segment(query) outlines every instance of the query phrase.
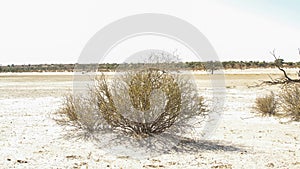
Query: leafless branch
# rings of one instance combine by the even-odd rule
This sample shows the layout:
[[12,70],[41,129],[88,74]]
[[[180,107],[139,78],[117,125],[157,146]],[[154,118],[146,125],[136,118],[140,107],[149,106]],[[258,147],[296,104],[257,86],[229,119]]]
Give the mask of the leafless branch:
[[289,77],[286,72],[281,66],[279,62],[279,58],[281,57],[277,57],[275,53],[275,49],[271,52],[270,53],[275,59],[275,65],[278,69],[284,73],[285,78],[289,81],[295,81]]

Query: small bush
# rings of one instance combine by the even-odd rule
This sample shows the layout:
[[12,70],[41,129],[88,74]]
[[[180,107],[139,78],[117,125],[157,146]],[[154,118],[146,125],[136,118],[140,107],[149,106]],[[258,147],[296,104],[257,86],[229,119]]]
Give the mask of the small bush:
[[281,92],[279,97],[281,101],[281,106],[283,110],[286,114],[286,116],[290,116],[293,120],[299,121],[300,119],[300,92],[299,85],[294,84],[292,85],[288,85],[284,86]]
[[[95,92],[97,100],[98,110],[107,123],[112,127],[132,136],[143,137],[147,137],[153,135],[162,133],[174,125],[174,123],[183,119],[182,114],[197,115],[201,115],[203,112],[203,101],[199,96],[195,95],[195,91],[187,88],[190,84],[186,83],[181,79],[176,79],[176,77],[167,72],[156,69],[147,69],[145,70],[129,72],[128,73],[112,83],[110,88],[104,77],[97,80],[97,84]],[[187,89],[184,91],[181,89]],[[189,104],[187,101],[189,98]]]
[[181,132],[190,125],[188,121],[194,117],[204,116],[206,111],[203,98],[199,96],[195,86],[189,80],[163,70],[155,69],[146,69],[142,70],[125,72],[108,81],[104,75],[96,78],[94,87],[90,89],[90,93],[85,97],[81,95],[75,96],[67,96],[63,107],[58,113],[62,117],[56,121],[62,124],[71,124],[91,133],[98,131],[114,131],[123,133],[136,138],[144,138],[160,134],[169,131],[173,131],[173,134]]
[[275,115],[277,106],[277,102],[276,102],[274,93],[272,91],[270,94],[263,97],[256,98],[255,105],[255,110],[256,110],[264,116],[268,116]]

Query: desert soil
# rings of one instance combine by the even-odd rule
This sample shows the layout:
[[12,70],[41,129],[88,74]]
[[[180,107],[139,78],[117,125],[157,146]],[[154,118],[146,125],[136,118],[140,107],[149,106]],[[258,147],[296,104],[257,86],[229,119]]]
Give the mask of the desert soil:
[[[148,157],[126,156],[101,148],[93,140],[71,139],[65,139],[66,129],[58,124],[52,119],[53,115],[62,105],[63,97],[72,87],[72,76],[67,74],[0,74],[0,168],[128,168],[216,168],[300,168],[300,122],[286,122],[287,120],[274,117],[260,117],[253,109],[255,98],[271,91],[278,91],[281,86],[271,86],[249,87],[269,78],[268,74],[264,70],[248,72],[237,70],[228,72],[225,76],[225,97],[222,115],[214,132],[208,138],[185,144],[191,148],[184,151],[171,151]],[[200,73],[195,75],[195,80],[201,93],[208,98],[212,89],[210,80],[219,75],[208,75]],[[271,77],[276,78],[281,76],[280,72],[275,72]],[[73,132],[67,132],[72,138]],[[215,83],[221,82],[217,80]]]

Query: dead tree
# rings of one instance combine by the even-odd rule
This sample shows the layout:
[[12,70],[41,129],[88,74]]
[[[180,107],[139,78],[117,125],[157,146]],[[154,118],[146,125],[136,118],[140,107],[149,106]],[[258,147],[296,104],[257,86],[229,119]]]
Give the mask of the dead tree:
[[[300,79],[294,79],[290,78],[286,72],[282,67],[282,62],[279,61],[281,61],[280,57],[277,57],[275,53],[275,48],[270,54],[274,57],[275,61],[274,60],[275,65],[279,70],[283,72],[284,76],[284,79],[280,80],[264,81],[264,83],[271,84],[284,84],[293,82],[296,83],[300,82]],[[300,48],[298,48],[299,56],[300,54]]]
[[[275,66],[281,71],[283,72],[284,78],[277,79],[273,79],[269,74],[269,76],[271,80],[267,81],[263,81],[262,83],[254,85],[255,86],[248,86],[251,87],[258,87],[264,85],[271,85],[284,84],[295,83],[299,83],[300,81],[300,79],[294,79],[290,78],[286,72],[283,68],[282,66],[283,60],[279,58],[281,57],[276,56],[275,52],[275,48],[270,54],[274,57],[275,61],[274,62]],[[298,48],[298,51],[300,57],[300,48]]]

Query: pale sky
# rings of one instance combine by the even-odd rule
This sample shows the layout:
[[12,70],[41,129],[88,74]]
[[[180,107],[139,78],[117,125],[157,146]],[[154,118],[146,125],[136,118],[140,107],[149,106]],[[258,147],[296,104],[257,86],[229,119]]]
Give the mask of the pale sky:
[[[89,39],[98,31],[106,25],[127,16],[143,13],[158,13],[171,15],[183,19],[198,28],[208,39],[215,49],[221,61],[230,60],[262,60],[270,61],[274,58],[268,52],[275,49],[282,59],[289,61],[300,61],[298,50],[300,46],[300,1],[294,0],[200,0],[183,1],[179,0],[153,0],[149,1],[133,0],[112,0],[108,1],[88,0],[53,0],[49,1],[37,0],[14,0],[6,1],[2,0],[0,4],[0,64],[4,65],[11,64],[65,63],[76,63],[81,51]],[[148,36],[128,40],[113,49],[108,56],[112,58],[122,54],[121,59],[146,48],[157,48],[171,52],[175,50],[181,55],[190,55],[189,51],[172,40]]]

